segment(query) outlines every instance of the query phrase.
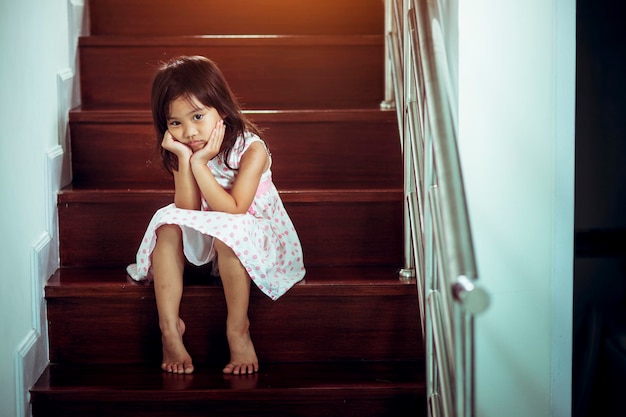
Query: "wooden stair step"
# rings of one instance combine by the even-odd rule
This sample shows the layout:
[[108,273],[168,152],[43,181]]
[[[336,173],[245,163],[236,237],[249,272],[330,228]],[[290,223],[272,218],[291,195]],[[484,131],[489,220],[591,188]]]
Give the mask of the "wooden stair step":
[[[402,165],[396,115],[392,112],[375,109],[338,109],[334,110],[248,111],[244,112],[263,130],[262,136],[273,155],[272,173],[277,187],[284,189],[332,188],[336,189],[402,187]],[[136,188],[139,183],[143,188],[171,189],[174,181],[161,169],[149,110],[92,110],[76,109],[69,114],[72,138],[73,188]]]
[[[397,267],[356,267],[308,267],[305,279],[276,301],[270,299],[253,286],[250,303],[251,333],[261,362],[307,362],[362,361],[417,361],[423,354],[415,281],[399,280]],[[127,363],[151,363],[158,368],[161,358],[160,333],[152,285],[131,281],[123,269],[89,268],[61,268],[48,282],[45,289],[48,312],[51,362],[69,364]],[[195,269],[187,277],[181,308],[181,316],[186,323],[185,343],[196,364],[225,364],[229,358],[225,336],[226,309],[222,287]]]
[[321,416],[398,417],[406,416],[419,417],[426,416],[424,376],[423,366],[418,362],[405,362],[293,363],[266,363],[258,374],[241,376],[222,376],[220,369],[198,367],[193,375],[174,375],[161,372],[159,368],[139,365],[99,365],[80,366],[50,365],[30,391],[33,415],[49,417],[64,417],[94,415],[104,417],[179,416],[184,415],[188,417],[214,415],[225,416],[317,417]]
[[89,4],[91,35],[117,35],[140,36],[174,35],[237,34],[261,35],[266,34],[380,34],[384,31],[383,3],[379,0],[300,0],[296,1],[274,0],[231,0],[227,2],[211,0],[195,1],[164,0],[91,0]]
[[[402,260],[402,248],[403,222],[402,210],[403,194],[401,189],[375,189],[371,190],[293,190],[280,192],[284,204],[296,228],[303,247],[305,265],[399,265]],[[173,202],[173,190],[76,190],[70,187],[61,191],[58,196],[60,251],[61,265],[65,267],[96,266],[123,266],[134,261],[136,251],[150,219],[157,209]]]
[[377,107],[384,96],[384,45],[382,34],[351,36],[305,36],[291,35],[269,36],[200,36],[178,37],[124,37],[96,36],[84,37],[79,40],[82,105],[84,108],[145,107],[148,102],[152,77],[160,62],[179,55],[203,55],[215,61],[244,107],[252,109],[368,108]]

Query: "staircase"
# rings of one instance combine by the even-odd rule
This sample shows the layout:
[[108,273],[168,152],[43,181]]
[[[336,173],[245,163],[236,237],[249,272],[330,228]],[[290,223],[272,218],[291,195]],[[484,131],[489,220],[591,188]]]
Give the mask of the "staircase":
[[[82,106],[70,112],[73,183],[58,194],[61,266],[46,286],[51,363],[30,391],[34,417],[53,416],[425,416],[424,356],[415,283],[397,278],[403,261],[402,166],[396,114],[379,108],[384,92],[383,2],[379,0],[90,0],[89,5],[91,35],[79,39]],[[125,274],[153,211],[173,201],[173,180],[162,172],[156,157],[149,108],[149,93],[152,74],[160,61],[182,54],[205,55],[217,63],[251,119],[263,129],[263,137],[273,154],[273,178],[301,239],[307,271],[306,279],[277,301],[272,301],[253,286],[250,305],[251,333],[260,362],[259,374],[235,376],[220,373],[229,353],[225,337],[226,308],[222,288],[206,278],[207,268],[187,268],[181,314],[188,326],[184,341],[197,369],[193,375],[172,375],[160,371],[161,345],[153,287],[130,281]]]

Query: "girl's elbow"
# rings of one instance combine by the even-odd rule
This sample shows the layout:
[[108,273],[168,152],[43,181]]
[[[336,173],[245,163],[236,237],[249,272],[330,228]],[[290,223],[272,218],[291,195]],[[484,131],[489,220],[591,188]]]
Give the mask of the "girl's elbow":
[[231,214],[245,214],[249,212],[250,206],[251,205],[244,205],[236,204],[227,211]]
[[237,214],[235,215],[241,214],[245,214],[248,212],[248,208],[242,207],[236,207],[231,210],[228,211],[230,215],[231,214]]
[[174,203],[176,207],[180,209],[193,210],[200,210],[200,202],[197,202],[184,199],[175,199]]

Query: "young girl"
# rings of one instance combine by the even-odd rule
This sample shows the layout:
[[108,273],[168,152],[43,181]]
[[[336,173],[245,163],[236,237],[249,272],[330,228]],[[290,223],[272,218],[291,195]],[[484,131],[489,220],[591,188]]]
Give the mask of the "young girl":
[[297,234],[272,181],[270,168],[271,157],[254,124],[247,120],[220,71],[212,61],[202,56],[173,58],[159,69],[153,82],[151,100],[153,120],[157,135],[157,143],[164,168],[173,175],[175,188],[174,203],[158,210],[151,220],[136,256],[136,263],[128,266],[128,273],[135,280],[153,280],[163,347],[162,370],[173,373],[192,373],[194,369],[191,358],[183,343],[185,324],[178,315],[183,289],[183,272],[186,261],[200,266],[213,261],[213,271],[221,277],[227,306],[226,335],[230,350],[230,361],[222,371],[229,374],[250,374],[258,371],[258,360],[249,332],[248,309],[251,281],[274,301],[304,277],[305,272],[301,247]]

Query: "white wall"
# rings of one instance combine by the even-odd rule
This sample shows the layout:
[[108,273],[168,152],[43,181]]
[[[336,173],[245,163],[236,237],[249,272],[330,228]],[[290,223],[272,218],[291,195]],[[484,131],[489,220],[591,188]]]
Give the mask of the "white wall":
[[459,0],[459,142],[480,279],[492,297],[491,307],[476,320],[477,410],[480,417],[516,417],[570,416],[571,412],[571,326],[573,266],[575,41],[575,0]]
[[75,36],[80,27],[83,1],[57,0],[0,1],[0,113],[2,117],[0,143],[0,197],[2,206],[0,220],[0,384],[0,417],[29,416],[28,390],[47,362],[47,337],[43,296],[43,283],[58,265],[57,225],[55,209],[56,191],[67,179],[67,155],[64,151],[67,111],[72,104],[75,60]]

